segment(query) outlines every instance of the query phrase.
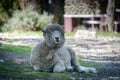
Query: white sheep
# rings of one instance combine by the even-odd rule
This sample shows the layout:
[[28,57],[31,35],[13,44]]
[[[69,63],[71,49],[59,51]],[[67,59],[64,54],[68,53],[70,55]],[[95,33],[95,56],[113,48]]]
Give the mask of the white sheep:
[[65,39],[64,36],[64,31],[60,25],[56,24],[50,24],[52,25],[48,25],[43,31],[44,34],[43,35],[45,39],[34,47],[32,50],[32,52],[30,56],[30,63],[34,70],[37,71],[42,71],[51,72],[49,71],[57,72],[66,71],[64,70],[70,71],[70,72],[74,70],[80,72],[91,72],[96,73],[96,69],[94,68],[88,67],[84,67],[80,65],[78,61],[75,53],[71,48],[67,47],[64,46]]

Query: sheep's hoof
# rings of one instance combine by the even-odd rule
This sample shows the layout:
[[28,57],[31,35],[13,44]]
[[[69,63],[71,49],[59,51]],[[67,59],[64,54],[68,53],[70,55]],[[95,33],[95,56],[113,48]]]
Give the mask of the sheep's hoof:
[[35,71],[41,71],[40,67],[36,65],[34,65],[33,68]]
[[73,72],[73,67],[69,66],[65,69],[68,70],[66,71]]

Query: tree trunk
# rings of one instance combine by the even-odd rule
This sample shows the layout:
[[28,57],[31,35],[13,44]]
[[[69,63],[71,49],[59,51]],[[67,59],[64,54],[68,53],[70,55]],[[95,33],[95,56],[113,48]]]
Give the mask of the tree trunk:
[[64,0],[54,0],[54,2],[52,4],[53,8],[53,12],[54,16],[52,23],[56,23],[63,24],[63,20],[64,8]]
[[23,11],[26,7],[26,0],[18,0],[21,11],[22,9]]
[[38,0],[27,0],[26,7],[26,8],[32,6],[34,8],[32,9],[38,12],[41,13],[40,3],[39,5]]
[[114,23],[114,12],[115,4],[115,0],[108,0],[107,13],[107,19],[108,31],[113,31]]
[[58,21],[58,12],[59,10],[60,0],[56,1],[58,0],[55,0],[54,7],[55,5],[54,12],[53,10],[54,17],[52,23],[57,23]]

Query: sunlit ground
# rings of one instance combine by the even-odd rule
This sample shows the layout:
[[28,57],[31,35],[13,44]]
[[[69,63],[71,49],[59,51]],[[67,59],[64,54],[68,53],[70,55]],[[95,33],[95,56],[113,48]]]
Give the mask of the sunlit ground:
[[[30,67],[29,60],[29,56],[31,52],[31,50],[34,46],[36,44],[40,41],[43,40],[42,33],[43,32],[25,32],[27,33],[22,32],[22,33],[11,34],[7,33],[9,36],[7,37],[10,37],[18,36],[21,38],[5,38],[0,40],[0,79],[29,79],[40,79],[47,80],[45,79],[56,80],[60,80],[79,79],[91,79],[95,80],[104,79],[117,79],[119,80],[119,75],[120,69],[119,64],[120,66],[119,60],[120,62],[119,48],[119,44],[120,40],[117,36],[117,38],[106,38],[108,37],[108,33],[107,36],[103,40],[83,40],[81,43],[81,40],[77,42],[76,41],[73,37],[75,33],[66,33],[66,45],[71,47],[78,55],[78,59],[81,65],[83,66],[94,67],[96,68],[98,72],[97,74],[87,73],[82,73],[72,72],[72,73],[64,71],[65,72],[59,73],[54,73],[40,72],[36,72]],[[27,36],[30,35],[31,37]],[[102,34],[104,33],[100,33]],[[117,35],[119,35],[118,33]],[[23,37],[24,35],[24,39]],[[25,37],[26,35],[26,39]],[[106,33],[105,35],[106,36]]]

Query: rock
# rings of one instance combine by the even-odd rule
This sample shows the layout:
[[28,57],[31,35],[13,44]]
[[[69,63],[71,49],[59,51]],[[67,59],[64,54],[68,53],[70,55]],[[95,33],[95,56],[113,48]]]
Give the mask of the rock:
[[93,1],[89,0],[90,1],[86,0],[65,0],[65,5],[64,10],[65,8],[65,14],[77,15],[82,14],[99,14],[100,13],[99,4],[98,2],[94,0],[95,1],[91,0]]
[[96,31],[92,31],[84,30],[77,30],[77,31],[74,37],[76,39],[91,39],[96,38]]

